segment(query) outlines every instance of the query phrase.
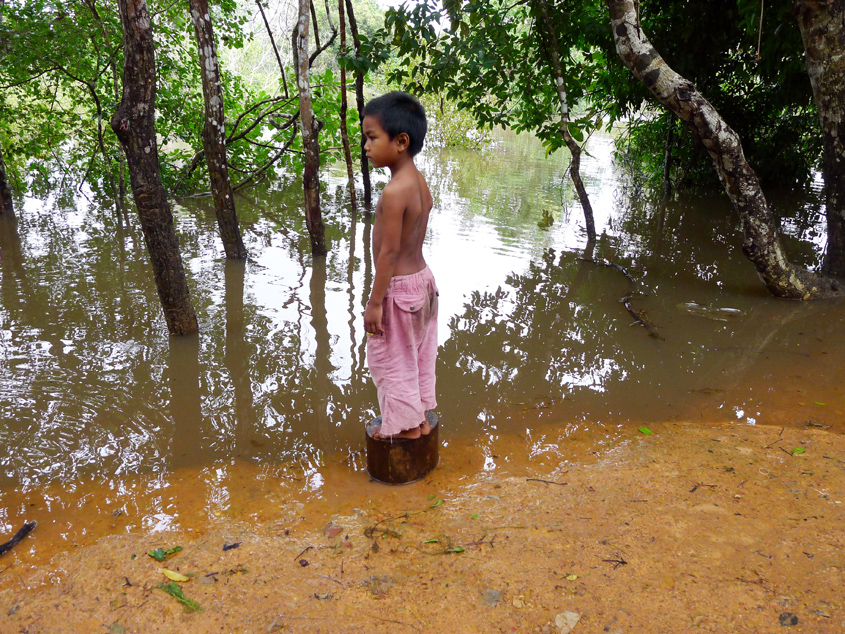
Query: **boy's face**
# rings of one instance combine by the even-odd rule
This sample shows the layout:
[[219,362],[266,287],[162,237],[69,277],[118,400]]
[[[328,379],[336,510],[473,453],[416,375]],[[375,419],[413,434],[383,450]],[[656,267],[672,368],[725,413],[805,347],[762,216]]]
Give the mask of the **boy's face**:
[[393,165],[401,153],[408,148],[407,135],[403,133],[391,139],[386,131],[382,128],[380,120],[373,116],[365,116],[362,124],[364,133],[366,136],[365,151],[371,165],[375,168]]

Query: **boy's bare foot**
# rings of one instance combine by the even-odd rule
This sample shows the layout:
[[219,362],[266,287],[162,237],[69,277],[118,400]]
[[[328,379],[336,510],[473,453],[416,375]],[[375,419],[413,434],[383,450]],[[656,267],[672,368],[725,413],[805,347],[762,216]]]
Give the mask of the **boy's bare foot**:
[[380,440],[388,440],[393,438],[412,439],[417,439],[422,435],[420,427],[402,431],[396,434],[390,435],[385,435],[381,433],[381,425],[376,425],[373,429],[372,438]]
[[424,435],[429,435],[431,432],[431,428],[430,424],[426,418],[422,423],[418,429],[419,429],[421,435],[426,436]]

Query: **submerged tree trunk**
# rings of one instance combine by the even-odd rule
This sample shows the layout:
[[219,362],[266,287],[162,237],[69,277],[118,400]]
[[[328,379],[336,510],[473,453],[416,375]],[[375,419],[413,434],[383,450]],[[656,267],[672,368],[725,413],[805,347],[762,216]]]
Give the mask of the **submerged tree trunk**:
[[15,217],[11,189],[9,185],[4,160],[3,162],[2,148],[0,148],[0,218],[7,218],[14,219]]
[[[372,209],[372,189],[370,176],[369,165],[365,150],[366,140],[363,130],[363,112],[365,104],[363,87],[364,81],[364,72],[360,70],[356,70],[356,99],[361,127],[360,156],[364,190],[364,205],[367,210]],[[356,58],[360,58],[360,53],[361,43],[357,27],[357,23],[354,12],[352,0],[345,0],[349,21],[350,31],[352,35]]]
[[[351,206],[353,211],[357,210],[356,189],[347,122],[347,112],[348,108],[347,97],[346,70],[344,66],[340,67],[340,85],[341,95],[340,118],[341,134],[345,161],[347,166],[347,172]],[[344,8],[345,0],[339,0],[338,4],[339,16],[340,42],[341,54],[346,54],[346,34],[345,13]]]
[[310,0],[300,0],[298,21],[294,33],[294,60],[296,69],[300,108],[300,118],[302,125],[302,137],[305,164],[303,178],[306,223],[311,242],[312,254],[316,256],[326,254],[325,230],[322,219],[319,196],[319,160],[318,126],[312,109],[310,79],[310,64],[308,51],[310,8]]
[[228,168],[223,97],[219,64],[213,37],[213,29],[207,0],[189,0],[190,10],[196,33],[205,107],[205,120],[202,135],[212,194],[214,200],[217,222],[227,258],[236,259],[246,258],[247,254],[241,235]]
[[681,119],[710,154],[725,189],[742,222],[744,233],[743,251],[755,267],[770,292],[777,297],[796,299],[809,299],[841,294],[842,290],[838,281],[826,278],[791,264],[784,253],[774,227],[773,216],[756,175],[745,159],[740,139],[714,108],[695,88],[692,84],[669,67],[643,33],[633,0],[607,0],[617,52],[624,63],[661,103]]
[[804,0],[795,0],[794,9],[804,44],[806,65],[819,115],[823,144],[823,158],[822,169],[825,185],[826,209],[828,243],[822,269],[827,273],[845,278],[845,123],[842,119],[845,108],[845,4],[841,2],[823,2]]
[[569,110],[558,41],[553,25],[547,0],[531,0],[539,14],[538,19],[538,26],[541,30],[541,38],[545,40],[545,48],[549,57],[550,65],[558,96],[560,112],[560,132],[571,155],[570,174],[585,216],[586,229],[589,243],[595,241],[596,235],[593,210],[587,192],[580,174],[581,147],[572,136],[569,130]]
[[188,334],[198,331],[197,321],[190,297],[170,207],[165,195],[161,180],[154,123],[156,87],[156,75],[153,38],[150,17],[145,0],[118,0],[124,36],[124,63],[122,100],[111,120],[111,126],[125,151],[129,167],[131,185],[153,270],[158,293],[163,307],[170,334]]

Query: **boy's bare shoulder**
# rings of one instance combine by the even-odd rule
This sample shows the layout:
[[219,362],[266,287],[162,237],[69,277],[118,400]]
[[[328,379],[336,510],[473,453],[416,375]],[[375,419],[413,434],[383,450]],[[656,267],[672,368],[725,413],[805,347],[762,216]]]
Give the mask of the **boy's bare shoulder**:
[[411,172],[396,176],[387,183],[380,196],[381,201],[391,206],[401,205],[402,207],[406,206],[408,200],[413,200],[417,198],[422,190],[419,173]]

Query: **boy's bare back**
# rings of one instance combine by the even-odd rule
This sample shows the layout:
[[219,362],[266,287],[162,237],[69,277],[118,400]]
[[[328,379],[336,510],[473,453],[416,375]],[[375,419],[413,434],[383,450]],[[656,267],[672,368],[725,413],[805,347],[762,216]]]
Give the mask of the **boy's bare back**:
[[[417,273],[426,267],[426,263],[422,253],[422,247],[426,233],[429,216],[433,205],[433,200],[425,179],[413,163],[407,163],[391,180],[386,186],[377,204],[375,222],[373,232],[373,251],[374,259],[377,263],[383,246],[387,246],[391,252],[396,248],[395,263],[392,272],[393,276]],[[385,245],[385,240],[391,244]]]

